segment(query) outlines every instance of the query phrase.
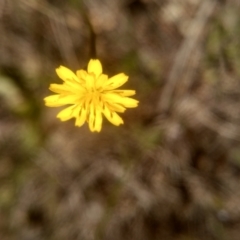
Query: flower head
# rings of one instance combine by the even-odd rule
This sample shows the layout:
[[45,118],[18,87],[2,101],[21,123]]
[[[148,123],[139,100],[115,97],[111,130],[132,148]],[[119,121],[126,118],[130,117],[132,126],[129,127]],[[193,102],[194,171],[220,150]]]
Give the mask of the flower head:
[[100,61],[96,59],[91,59],[88,64],[87,71],[83,70],[78,70],[76,74],[67,68],[62,66],[56,69],[57,76],[63,80],[63,84],[51,84],[49,88],[52,91],[57,94],[45,97],[45,105],[49,107],[58,107],[66,105],[71,105],[58,113],[57,117],[62,121],[66,121],[72,118],[76,118],[75,125],[80,127],[86,122],[88,122],[90,130],[100,132],[102,125],[102,114],[113,124],[117,126],[123,124],[123,120],[116,112],[124,112],[128,108],[132,108],[137,107],[139,101],[128,97],[135,94],[135,90],[115,90],[127,82],[128,78],[123,72],[110,78],[106,75],[102,73],[102,66]]

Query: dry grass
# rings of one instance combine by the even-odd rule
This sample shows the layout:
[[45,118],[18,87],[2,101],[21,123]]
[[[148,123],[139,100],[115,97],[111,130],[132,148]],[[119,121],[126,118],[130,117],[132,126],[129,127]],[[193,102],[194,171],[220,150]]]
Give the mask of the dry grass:
[[[179,0],[161,1],[119,1],[50,1],[0,0],[0,207],[0,240],[63,240],[68,239],[91,240],[133,240],[159,239],[170,240],[238,240],[240,223],[240,86],[239,2],[234,0],[220,1]],[[125,125],[118,128],[104,122],[103,131],[98,134],[91,134],[87,127],[75,128],[73,122],[59,122],[55,117],[57,110],[46,108],[43,104],[43,97],[49,94],[47,89],[50,82],[58,81],[53,70],[61,64],[75,70],[83,67],[96,53],[104,65],[104,71],[112,75],[122,71],[131,76],[127,87],[137,90],[137,98],[141,100],[139,108],[130,110],[124,115]]]

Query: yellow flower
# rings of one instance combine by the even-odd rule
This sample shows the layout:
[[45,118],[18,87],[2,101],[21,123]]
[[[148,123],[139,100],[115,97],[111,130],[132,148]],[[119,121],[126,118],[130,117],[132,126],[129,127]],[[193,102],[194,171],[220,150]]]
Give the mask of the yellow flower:
[[56,69],[57,75],[63,80],[63,84],[51,84],[49,88],[52,91],[57,94],[49,96],[44,99],[47,107],[58,107],[66,105],[71,105],[58,113],[57,117],[62,121],[66,121],[72,118],[76,118],[75,125],[80,127],[86,122],[88,122],[90,130],[100,132],[102,125],[102,114],[113,124],[117,126],[123,124],[123,120],[116,112],[124,112],[128,108],[132,108],[137,107],[138,101],[128,97],[135,94],[135,90],[117,90],[115,89],[121,86],[128,81],[128,77],[123,73],[118,74],[110,78],[106,75],[102,73],[102,66],[100,61],[96,59],[91,59],[88,64],[87,71],[83,70],[78,70],[75,74],[67,68],[62,66]]

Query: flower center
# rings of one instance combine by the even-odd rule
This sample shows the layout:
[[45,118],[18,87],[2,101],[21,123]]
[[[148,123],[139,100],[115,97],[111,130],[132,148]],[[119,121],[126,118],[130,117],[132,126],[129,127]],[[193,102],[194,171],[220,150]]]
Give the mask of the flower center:
[[95,104],[98,104],[100,100],[101,96],[101,93],[97,90],[95,89],[93,89],[87,93],[85,97],[85,99],[89,99],[90,101],[91,102]]

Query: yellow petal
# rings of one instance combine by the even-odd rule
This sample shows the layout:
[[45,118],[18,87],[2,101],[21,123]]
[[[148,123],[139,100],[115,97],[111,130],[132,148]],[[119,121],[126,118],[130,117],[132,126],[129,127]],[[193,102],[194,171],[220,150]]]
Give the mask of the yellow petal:
[[70,93],[72,92],[72,88],[64,84],[50,84],[50,85],[49,89],[54,92],[57,93],[63,94]]
[[95,89],[95,79],[93,75],[94,74],[88,74],[86,78],[85,86],[88,91],[93,91],[91,90]]
[[102,114],[100,110],[96,110],[96,114],[95,118],[94,127],[95,131],[100,132],[102,127]]
[[108,120],[114,125],[119,126],[121,124],[123,124],[123,120],[122,119],[116,112],[110,111],[110,109],[109,108],[105,106],[103,109],[103,113]]
[[125,107],[129,108],[133,108],[138,106],[138,101],[132,98],[127,97],[123,97],[117,94],[111,93],[107,93],[103,95],[105,101],[109,102],[109,103],[113,102],[114,103],[118,103],[124,106]]
[[77,93],[75,92],[79,93],[82,93],[86,91],[86,90],[82,84],[78,82],[72,82],[68,81],[63,84],[63,85],[70,89],[71,89],[72,92]]
[[89,127],[92,132],[96,131],[99,132],[100,132],[102,125],[102,115],[100,109],[99,109],[93,104],[90,105],[89,120],[88,118],[89,123]]
[[97,78],[96,83],[96,88],[99,89],[103,86],[104,86],[104,85],[107,81],[108,80],[108,76],[104,74],[102,74]]
[[45,105],[51,107],[55,107],[62,106],[68,104],[75,104],[80,102],[81,96],[75,95],[62,95],[56,94],[58,95],[52,95],[44,99],[45,103]]
[[108,79],[108,80],[104,85],[104,89],[106,90],[110,90],[115,89],[121,86],[125,83],[127,82],[128,78],[128,76],[123,73],[119,73],[121,74],[118,74]]
[[73,113],[74,108],[76,108],[76,106],[74,105],[72,106],[71,106],[67,108],[64,109],[58,113],[57,118],[58,118],[62,121],[66,121],[72,118],[73,116],[74,118]]
[[62,104],[58,103],[58,100],[60,95],[58,94],[56,95],[52,95],[44,98],[45,104],[46,106],[51,107],[57,107],[65,105],[66,104]]
[[101,62],[97,59],[91,59],[88,64],[88,69],[87,67],[88,73],[93,73],[96,77],[100,77],[99,76],[102,72],[102,67]]
[[64,81],[74,81],[79,82],[79,80],[77,76],[69,69],[63,66],[60,66],[60,67],[56,69],[56,72],[59,77],[60,78]]
[[118,94],[121,96],[126,97],[131,96],[136,94],[136,91],[134,90],[113,90],[110,92]]
[[85,123],[87,115],[87,111],[86,108],[82,107],[79,113],[76,117],[75,127],[76,126],[80,127]]
[[86,81],[86,78],[88,74],[85,70],[78,70],[76,73],[78,78],[84,82]]
[[61,103],[68,104],[74,104],[79,103],[79,101],[81,97],[77,95],[73,94],[75,95],[64,95],[62,96],[61,94],[58,101]]
[[124,107],[130,108],[134,108],[138,106],[139,101],[132,98],[127,97],[123,97],[121,103]]
[[121,113],[125,112],[126,108],[121,105],[116,103],[108,102],[107,105],[111,111],[121,112]]

